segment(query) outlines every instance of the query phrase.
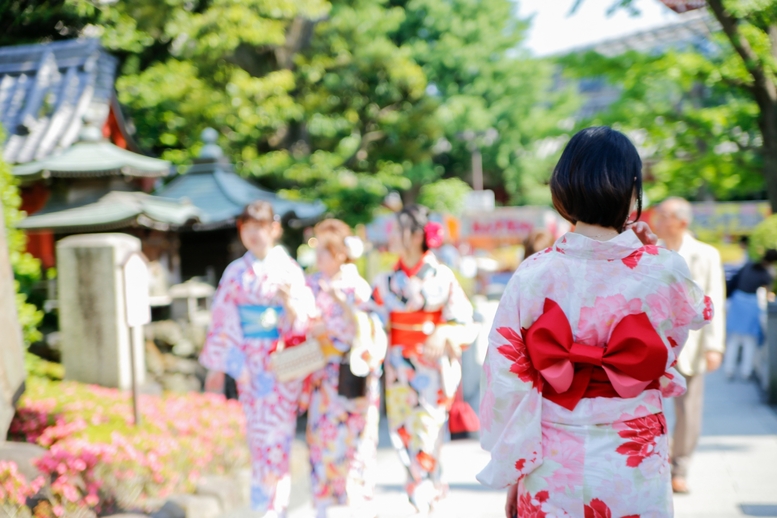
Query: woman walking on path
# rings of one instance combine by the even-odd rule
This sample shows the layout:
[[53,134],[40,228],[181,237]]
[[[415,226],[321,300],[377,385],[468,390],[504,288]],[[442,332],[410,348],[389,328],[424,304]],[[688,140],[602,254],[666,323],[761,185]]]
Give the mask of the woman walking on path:
[[237,379],[239,398],[246,414],[248,443],[252,462],[251,507],[268,518],[285,517],[291,490],[289,458],[296,425],[297,407],[302,388],[302,381],[279,382],[271,369],[270,356],[282,339],[288,346],[304,341],[310,317],[315,314],[315,303],[300,266],[281,248],[274,245],[282,230],[269,202],[258,201],[248,205],[238,220],[240,238],[248,251],[243,257],[231,263],[223,274],[212,308],[212,323],[199,361],[211,371],[206,382],[207,387],[223,387],[223,372]]
[[689,276],[688,267],[678,254],[656,247],[647,227],[639,227],[641,238],[626,223],[635,204],[641,213],[641,161],[635,147],[623,134],[606,127],[584,129],[569,141],[551,177],[551,191],[556,209],[577,227],[550,247],[523,262],[508,285],[496,315],[484,368],[485,384],[481,406],[481,442],[492,458],[477,479],[494,488],[509,488],[506,517],[562,516],[667,517],[673,514],[667,437],[662,398],[684,393],[683,378],[672,367],[690,329],[699,329],[712,318],[712,305]]
[[[761,322],[761,311],[758,300],[757,293],[758,289],[762,287],[771,288],[774,281],[770,268],[777,260],[777,251],[769,249],[759,262],[747,262],[734,277],[731,282],[733,291],[730,295],[726,322],[727,340],[724,361],[724,371],[728,379],[733,379],[736,374],[738,362],[741,377],[746,380],[752,375],[756,350],[764,335]],[[741,348],[742,354],[739,361],[739,352]]]
[[474,341],[477,329],[472,320],[472,307],[452,271],[437,260],[430,250],[442,245],[442,227],[428,220],[428,208],[412,204],[400,211],[389,239],[389,248],[401,258],[392,271],[377,278],[374,285],[372,304],[388,324],[390,331],[389,348],[385,362],[386,380],[386,404],[391,440],[408,472],[407,492],[411,502],[421,514],[426,514],[445,491],[440,475],[440,452],[447,413],[461,378],[459,358],[462,347]]
[[327,360],[325,368],[311,375],[307,427],[307,440],[310,453],[312,494],[318,518],[326,518],[327,506],[348,504],[360,516],[368,518],[376,514],[370,507],[376,481],[378,428],[380,395],[379,378],[383,355],[374,349],[363,351],[376,356],[355,358],[364,363],[366,377],[352,376],[348,359],[359,331],[354,310],[370,300],[371,286],[361,277],[352,261],[361,255],[362,244],[343,221],[329,219],[321,222],[314,228],[318,272],[308,277],[308,284],[314,294],[320,319],[311,327],[311,334],[319,338]]

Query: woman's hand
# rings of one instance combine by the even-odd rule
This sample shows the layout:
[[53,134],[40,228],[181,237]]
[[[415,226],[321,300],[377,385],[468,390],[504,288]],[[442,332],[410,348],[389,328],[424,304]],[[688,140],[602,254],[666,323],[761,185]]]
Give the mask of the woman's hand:
[[432,363],[437,362],[441,358],[444,353],[449,340],[448,341],[447,333],[443,326],[437,326],[433,334],[428,337],[423,348],[423,356],[425,360]]
[[225,373],[218,371],[208,371],[206,377],[204,385],[204,392],[211,393],[224,394],[225,386]]
[[462,354],[462,347],[448,340],[445,347],[445,354],[452,360],[457,360],[461,358]]
[[509,487],[505,507],[505,514],[506,518],[517,518],[518,514],[517,503],[518,484],[514,484]]
[[658,240],[657,236],[653,233],[651,229],[647,223],[642,221],[638,221],[629,225],[625,228],[632,230],[637,236],[644,245],[655,245]]
[[316,319],[310,327],[309,331],[309,335],[315,337],[323,336],[327,335],[328,331],[325,323],[320,319]]
[[294,309],[292,305],[291,286],[289,285],[280,285],[277,291],[277,295],[280,299],[283,306],[288,316],[288,321],[292,326],[297,317],[296,311]]

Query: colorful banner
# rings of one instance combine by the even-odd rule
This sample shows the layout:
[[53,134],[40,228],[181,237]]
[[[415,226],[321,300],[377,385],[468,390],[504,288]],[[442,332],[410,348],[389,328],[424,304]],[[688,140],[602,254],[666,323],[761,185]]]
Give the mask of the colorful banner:
[[764,220],[771,213],[768,202],[705,202],[701,203],[693,203],[693,221],[690,229],[699,236],[704,236],[708,239],[715,237],[733,236],[749,234],[757,224]]

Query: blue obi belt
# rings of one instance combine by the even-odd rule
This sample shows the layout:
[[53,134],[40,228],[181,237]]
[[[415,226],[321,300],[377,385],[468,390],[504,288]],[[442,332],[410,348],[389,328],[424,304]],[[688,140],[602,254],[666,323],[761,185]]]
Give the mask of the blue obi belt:
[[279,325],[280,319],[284,312],[283,306],[249,305],[238,305],[238,309],[244,338],[251,339],[271,339],[275,340],[280,338]]

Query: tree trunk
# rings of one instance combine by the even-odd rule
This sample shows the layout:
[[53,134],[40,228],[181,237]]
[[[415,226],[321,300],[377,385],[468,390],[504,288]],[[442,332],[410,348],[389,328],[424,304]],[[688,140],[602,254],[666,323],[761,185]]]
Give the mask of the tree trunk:
[[763,158],[763,173],[767,194],[771,207],[772,213],[777,214],[777,105],[760,92],[756,91],[755,94],[756,100],[760,110],[759,125],[763,140],[762,154]]
[[763,160],[764,158],[763,171],[767,193],[771,208],[772,214],[777,214],[777,153],[774,149],[768,150],[764,147],[764,151]]
[[[734,50],[740,57],[753,82],[745,87],[751,94],[759,107],[760,114],[758,123],[763,139],[763,156],[764,162],[763,173],[772,212],[777,214],[777,85],[768,71],[761,56],[756,52],[740,29],[740,25],[743,21],[734,12],[727,10],[723,0],[708,0],[708,5],[712,13],[721,25]],[[777,51],[774,47],[777,42],[777,29],[769,28],[768,34],[772,45],[772,56],[777,55]]]

